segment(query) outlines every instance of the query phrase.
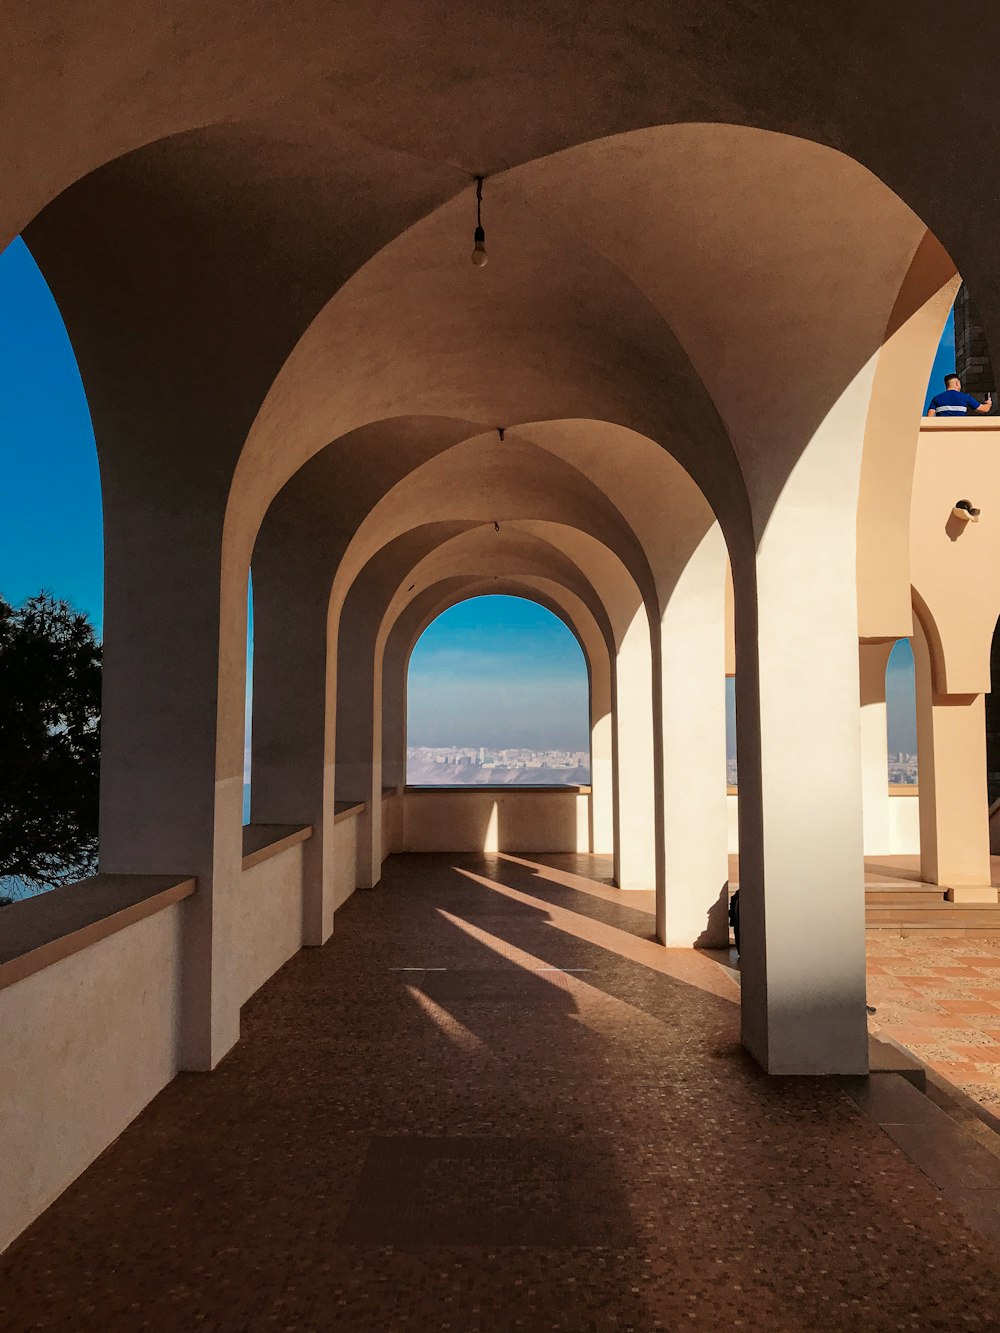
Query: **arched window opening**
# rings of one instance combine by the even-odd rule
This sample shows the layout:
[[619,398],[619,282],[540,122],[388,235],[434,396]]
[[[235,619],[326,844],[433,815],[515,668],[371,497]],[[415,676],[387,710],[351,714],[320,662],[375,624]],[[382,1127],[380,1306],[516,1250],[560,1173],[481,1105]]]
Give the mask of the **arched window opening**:
[[526,599],[502,595],[470,598],[441,614],[424,632],[411,654],[407,683],[407,784],[423,786],[517,785],[586,785],[591,776],[588,670],[580,645],[565,624],[549,611]]
[[[4,810],[0,855],[0,902],[17,901],[93,872],[97,830],[96,748],[99,719],[99,649],[89,648],[90,665],[84,673],[59,646],[60,636],[99,644],[103,633],[103,518],[99,470],[91,417],[77,361],[56,301],[25,243],[18,237],[0,255],[0,476],[0,599],[13,609],[13,621],[22,621],[31,603],[37,606],[34,623],[49,645],[46,658],[52,674],[44,700],[39,688],[9,701],[25,724],[14,727],[16,754],[4,754],[5,773],[14,788],[0,797]],[[11,660],[11,678],[25,681],[39,672],[19,673]],[[16,643],[8,638],[8,653],[18,653]],[[35,726],[24,710],[34,710]]]
[[886,720],[888,759],[888,780],[890,787],[915,786],[918,780],[914,662],[912,648],[908,639],[899,639],[893,648],[886,665]]

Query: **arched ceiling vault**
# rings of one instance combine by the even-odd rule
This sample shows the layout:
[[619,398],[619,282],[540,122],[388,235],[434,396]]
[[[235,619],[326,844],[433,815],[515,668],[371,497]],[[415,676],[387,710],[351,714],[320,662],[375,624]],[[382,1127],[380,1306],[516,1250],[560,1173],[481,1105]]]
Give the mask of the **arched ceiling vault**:
[[[556,543],[565,533],[553,524],[549,535],[556,540],[546,540],[515,525],[506,525],[498,535],[491,525],[483,525],[443,542],[405,573],[389,600],[385,620],[392,621],[428,587],[440,585],[453,578],[477,581],[484,593],[490,593],[514,579],[543,578],[562,588],[584,607],[597,625],[609,651],[613,651],[614,637],[611,618],[586,569],[567,557]],[[637,601],[637,591],[632,586],[632,601]]]
[[390,415],[458,415],[489,427],[572,416],[602,418],[643,433],[674,453],[705,492],[728,530],[747,521],[745,489],[765,517],[793,463],[850,382],[876,351],[924,226],[877,178],[844,155],[799,138],[726,125],[687,124],[635,131],[530,161],[490,181],[490,266],[480,273],[467,263],[471,193],[402,157],[353,156],[349,136],[323,153],[324,172],[314,177],[305,132],[263,135],[248,127],[218,127],[154,146],[103,169],[105,199],[94,176],[67,192],[31,233],[61,302],[91,394],[102,453],[135,446],[127,426],[153,413],[145,448],[160,429],[174,467],[190,466],[192,484],[223,486],[235,467],[234,522],[252,534],[273,493],[327,441]]
[[338,568],[335,587],[345,592],[362,567],[394,538],[421,525],[452,521],[505,524],[528,519],[549,520],[586,531],[618,556],[643,597],[655,608],[655,585],[641,546],[621,515],[592,482],[553,454],[517,440],[500,441],[494,433],[463,442],[423,464],[375,505],[359,527]]

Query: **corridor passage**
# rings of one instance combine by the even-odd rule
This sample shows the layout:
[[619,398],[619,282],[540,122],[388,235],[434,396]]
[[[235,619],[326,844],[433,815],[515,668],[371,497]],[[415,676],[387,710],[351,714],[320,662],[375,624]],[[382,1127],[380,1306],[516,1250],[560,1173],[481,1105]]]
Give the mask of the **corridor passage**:
[[595,858],[398,856],[388,861],[380,888],[357,892],[338,913],[331,943],[299,954],[243,1009],[243,1039],[213,1074],[180,1076],[0,1260],[0,1324],[4,1329],[127,1330],[473,1330],[822,1329],[996,1329],[1000,1324],[1000,1258],[881,1130],[830,1080],[763,1078],[738,1046],[738,988],[722,967],[697,953],[662,950],[651,941],[651,903],[572,873],[595,869]]

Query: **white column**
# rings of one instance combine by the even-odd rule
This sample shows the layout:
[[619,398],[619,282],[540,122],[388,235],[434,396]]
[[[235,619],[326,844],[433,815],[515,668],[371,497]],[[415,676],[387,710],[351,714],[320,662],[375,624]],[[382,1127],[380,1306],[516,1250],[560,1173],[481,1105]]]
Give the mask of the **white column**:
[[991,887],[985,727],[985,696],[936,694],[927,638],[917,620],[913,640],[916,695],[921,866],[922,879],[948,887],[949,900],[967,903],[997,903],[997,890]]
[[715,525],[700,543],[671,592],[661,622],[662,641],[665,898],[658,934],[669,947],[727,947],[729,938],[726,777],[725,667],[726,663],[724,602],[726,549],[720,529]]
[[647,612],[640,604],[617,651],[615,679],[615,765],[617,778],[616,843],[616,878],[619,888],[625,890],[653,890],[656,883],[656,835],[652,696],[653,686],[652,657]]
[[329,579],[326,569],[317,569],[313,578],[303,561],[280,559],[280,554],[259,543],[254,562],[254,688],[252,734],[251,821],[258,824],[310,824],[314,833],[303,845],[303,944],[320,946],[332,935],[334,894],[333,815],[333,770],[327,756],[328,698],[327,612],[329,600]]
[[743,1042],[766,1071],[777,1074],[861,1073],[868,1071],[865,997],[864,891],[854,512],[847,504],[824,507],[822,478],[817,491],[801,500],[785,496],[771,515],[756,552],[746,551],[732,560],[736,598],[737,706],[740,800],[740,854]]
[[336,799],[364,802],[366,808],[357,825],[357,886],[367,888],[377,884],[381,876],[381,776],[382,756],[381,715],[376,719],[375,706],[377,688],[381,707],[381,676],[376,684],[374,659],[379,617],[372,603],[374,593],[373,582],[362,577],[351,588],[340,611],[337,657]]
[[895,641],[865,642],[859,644],[863,818],[865,855],[885,855],[891,853],[891,834],[888,780],[888,749],[886,695],[886,669]]
[[[118,505],[105,493],[105,617],[100,814],[100,870],[115,874],[181,874],[198,876],[197,893],[185,903],[181,1058],[184,1069],[212,1069],[239,1038],[240,980],[232,941],[238,912],[242,851],[242,743],[219,747],[222,690],[246,688],[220,671],[220,644],[225,643],[229,662],[245,661],[246,617],[245,571],[242,598],[232,598],[224,620],[220,602],[221,515],[171,513],[167,498],[160,507],[147,501],[141,523],[130,511],[134,495]],[[228,715],[241,726],[243,704],[229,698]],[[233,759],[227,768],[217,758],[224,748]]]

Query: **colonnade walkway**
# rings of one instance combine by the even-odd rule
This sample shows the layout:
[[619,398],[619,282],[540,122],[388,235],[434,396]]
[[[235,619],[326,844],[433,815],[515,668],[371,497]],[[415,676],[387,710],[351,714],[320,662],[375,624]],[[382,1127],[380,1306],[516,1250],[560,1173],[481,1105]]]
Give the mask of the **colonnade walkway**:
[[[357,892],[338,913],[333,940],[295,956],[243,1009],[242,1040],[212,1075],[181,1075],[0,1260],[0,1322],[5,1329],[438,1330],[855,1329],[996,1329],[1000,1304],[1000,1255],[873,1119],[863,1082],[763,1077],[739,1046],[738,985],[712,958],[656,946],[646,895],[623,896],[583,874],[603,871],[593,858],[391,857],[379,889]],[[891,1074],[901,1106],[912,1088]]]

